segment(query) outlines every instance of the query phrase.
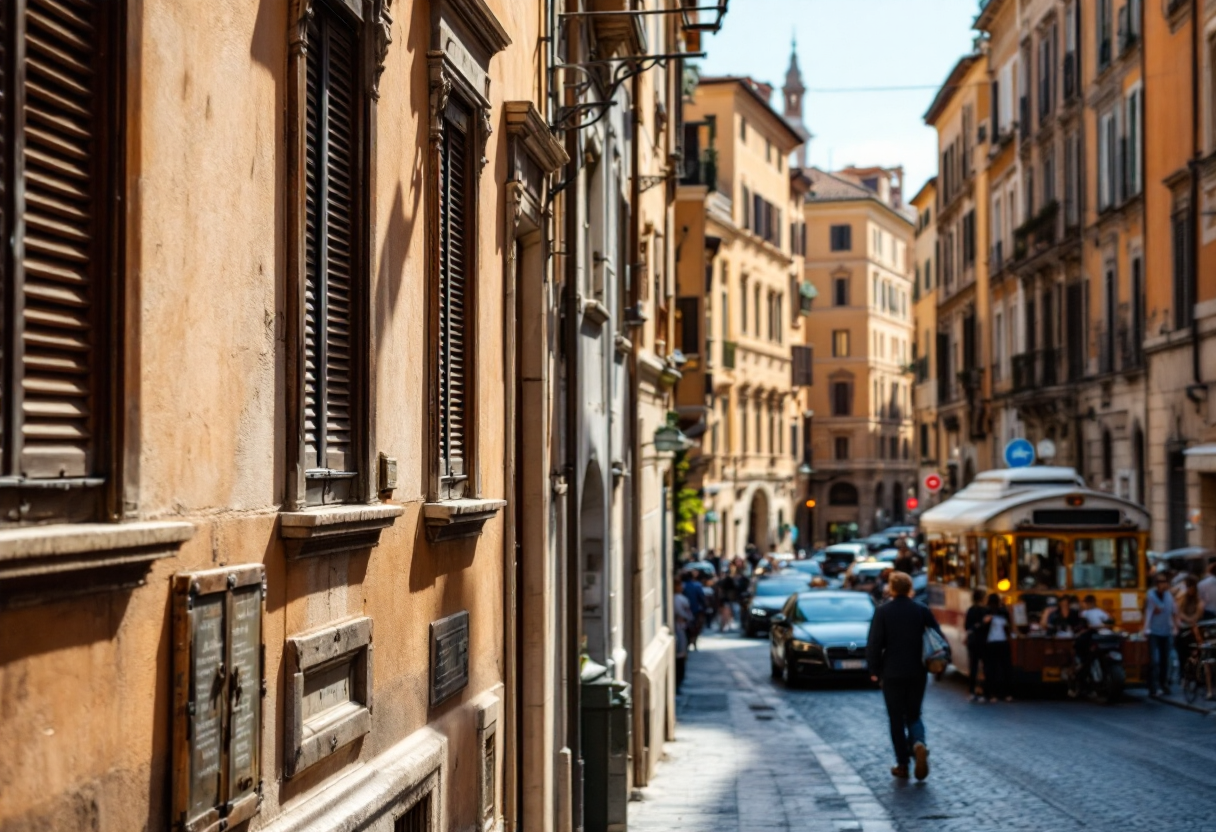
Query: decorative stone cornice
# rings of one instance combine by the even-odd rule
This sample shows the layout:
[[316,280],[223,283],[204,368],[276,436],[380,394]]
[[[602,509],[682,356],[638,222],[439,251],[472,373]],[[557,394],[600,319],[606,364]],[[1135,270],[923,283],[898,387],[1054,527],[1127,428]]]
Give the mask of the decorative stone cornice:
[[569,157],[565,147],[553,134],[545,120],[531,101],[507,101],[504,105],[507,135],[520,142],[528,154],[546,174],[551,174],[569,162]]
[[441,14],[451,11],[453,16],[463,21],[489,57],[505,49],[512,41],[504,27],[484,0],[443,0],[438,4]]

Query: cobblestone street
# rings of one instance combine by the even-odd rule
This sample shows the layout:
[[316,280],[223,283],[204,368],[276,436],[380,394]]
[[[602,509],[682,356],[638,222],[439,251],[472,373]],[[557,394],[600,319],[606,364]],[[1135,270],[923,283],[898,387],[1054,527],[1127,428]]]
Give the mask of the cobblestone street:
[[1148,699],[1134,691],[1126,703],[1113,708],[1090,702],[1044,699],[992,705],[969,705],[958,677],[930,686],[925,709],[934,771],[926,784],[901,783],[890,778],[891,755],[880,692],[860,687],[818,687],[789,691],[768,677],[767,641],[705,636],[689,660],[688,679],[679,700],[678,732],[654,781],[631,806],[630,830],[706,832],[710,830],[843,830],[919,832],[1051,832],[1080,829],[1206,832],[1216,826],[1211,797],[1216,793],[1216,721]]

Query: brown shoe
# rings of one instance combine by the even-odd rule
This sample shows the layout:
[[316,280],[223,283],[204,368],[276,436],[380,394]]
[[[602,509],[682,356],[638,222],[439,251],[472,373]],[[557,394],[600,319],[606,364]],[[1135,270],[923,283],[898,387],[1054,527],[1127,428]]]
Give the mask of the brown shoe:
[[913,746],[913,753],[915,761],[914,773],[917,780],[925,780],[929,774],[929,751],[925,744],[918,742]]
[[907,765],[898,765],[891,768],[891,773],[893,777],[901,779],[909,779],[909,771]]

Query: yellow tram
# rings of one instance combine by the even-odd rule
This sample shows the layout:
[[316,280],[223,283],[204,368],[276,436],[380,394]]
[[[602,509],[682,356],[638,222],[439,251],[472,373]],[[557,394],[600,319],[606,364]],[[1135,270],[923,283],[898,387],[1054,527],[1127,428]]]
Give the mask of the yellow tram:
[[1127,500],[1089,489],[1072,468],[1038,467],[986,471],[956,495],[923,513],[919,521],[928,552],[928,602],[952,647],[955,666],[965,672],[968,666],[964,621],[974,588],[998,593],[1011,612],[1014,681],[1021,684],[1061,682],[1061,671],[1072,664],[1072,638],[1049,637],[1041,623],[1044,614],[1061,595],[1095,596],[1100,607],[1116,621],[1117,628],[1131,635],[1123,651],[1128,684],[1144,684],[1148,677],[1148,643],[1140,637],[1145,596],[1145,562],[1150,518],[1145,508]]

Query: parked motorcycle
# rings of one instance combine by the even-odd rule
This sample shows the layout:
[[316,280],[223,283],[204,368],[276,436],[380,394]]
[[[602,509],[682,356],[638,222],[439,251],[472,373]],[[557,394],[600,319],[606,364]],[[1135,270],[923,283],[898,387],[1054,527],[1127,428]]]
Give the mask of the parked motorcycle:
[[1105,628],[1098,631],[1091,640],[1087,655],[1077,657],[1073,670],[1067,681],[1067,691],[1070,698],[1079,699],[1094,694],[1101,696],[1108,704],[1116,704],[1122,697],[1126,683],[1126,677],[1122,652],[1125,635]]

